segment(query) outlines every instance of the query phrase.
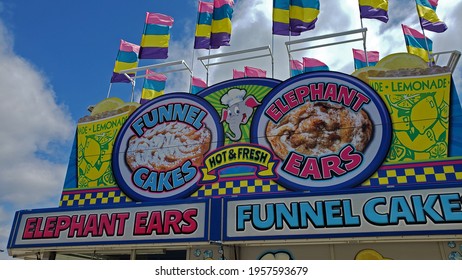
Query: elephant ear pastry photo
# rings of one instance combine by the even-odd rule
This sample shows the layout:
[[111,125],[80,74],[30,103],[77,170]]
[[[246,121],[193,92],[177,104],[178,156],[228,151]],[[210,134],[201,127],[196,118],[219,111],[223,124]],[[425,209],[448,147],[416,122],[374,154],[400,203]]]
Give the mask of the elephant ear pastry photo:
[[316,157],[339,152],[345,145],[350,144],[359,152],[364,152],[372,136],[373,130],[373,125],[367,113],[363,110],[355,112],[345,107],[340,105],[323,102],[313,103],[309,102],[291,111],[286,115],[276,124],[270,121],[267,125],[266,130],[266,137],[273,150],[279,158],[284,159],[293,151],[306,156],[312,156]]
[[204,155],[209,151],[211,143],[211,131],[204,125],[198,130],[192,126],[182,122],[173,121],[163,123],[145,131],[142,137],[132,136],[128,144],[128,148],[126,154],[126,162],[133,171],[140,167],[144,167],[161,172],[172,170],[182,165],[189,160],[195,166],[199,166],[202,162]]

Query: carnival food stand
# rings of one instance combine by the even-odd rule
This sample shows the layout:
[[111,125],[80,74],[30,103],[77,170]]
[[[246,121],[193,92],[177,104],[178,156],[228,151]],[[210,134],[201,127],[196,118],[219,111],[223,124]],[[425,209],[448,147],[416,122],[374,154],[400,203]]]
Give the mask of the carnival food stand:
[[462,216],[461,205],[462,160],[459,147],[455,144],[460,123],[460,103],[449,72],[443,66],[438,73],[407,77],[368,77],[369,85],[354,76],[332,71],[324,71],[302,74],[283,81],[266,78],[233,79],[208,87],[196,95],[178,92],[158,97],[140,106],[122,102],[115,108],[82,118],[78,125],[59,208],[23,210],[16,213],[8,248],[10,254],[15,257],[122,259],[439,259],[456,257],[460,245]]

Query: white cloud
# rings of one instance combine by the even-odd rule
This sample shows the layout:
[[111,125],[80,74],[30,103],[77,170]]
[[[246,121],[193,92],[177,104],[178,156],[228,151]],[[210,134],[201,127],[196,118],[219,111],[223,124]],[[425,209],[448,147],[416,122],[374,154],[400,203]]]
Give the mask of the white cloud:
[[[7,240],[13,219],[14,211],[25,208],[29,209],[35,206],[42,208],[47,207],[57,207],[64,180],[69,152],[68,150],[63,150],[64,145],[69,146],[68,142],[73,135],[73,124],[70,116],[66,109],[56,103],[55,95],[44,74],[27,61],[13,52],[13,39],[0,20],[0,94],[2,101],[0,105],[0,129],[1,133],[0,144],[0,201],[1,206],[0,213],[0,249],[5,249]],[[1,253],[0,258],[6,258],[6,253]]]
[[[283,80],[289,77],[287,50],[284,43],[290,39],[285,36],[271,36],[272,14],[272,1],[264,0],[250,0],[246,1],[238,1],[233,16],[233,28],[230,46],[211,51],[211,54],[224,53],[269,45],[273,48],[275,71],[274,77]],[[419,30],[419,25],[415,5],[406,2],[396,1],[389,1],[389,22],[385,24],[377,20],[363,19],[363,26],[367,28],[367,49],[379,51],[381,57],[398,52],[407,52],[402,32],[401,25],[403,23]],[[294,40],[362,28],[359,16],[359,9],[356,1],[322,1],[320,13],[315,29],[305,32],[300,36],[289,38]],[[426,35],[434,41],[434,52],[453,50],[459,50],[462,45],[461,38],[458,34],[458,27],[462,26],[462,20],[459,16],[462,11],[462,1],[439,1],[438,16],[448,24],[449,28],[445,33],[434,33],[427,30]],[[362,48],[362,42],[351,43],[291,53],[294,57],[300,59],[304,56],[314,57],[324,61],[333,70],[349,73],[354,72],[352,48]],[[209,85],[232,78],[232,69],[242,69],[245,64],[266,69],[269,77],[271,73],[271,64],[268,58],[264,58],[214,66],[209,69]],[[185,59],[190,66],[192,59],[191,42],[194,36],[189,36],[182,42],[174,42],[171,47],[177,59]],[[207,51],[201,50],[195,50],[194,73],[205,79],[206,71],[196,57],[207,55]],[[299,44],[297,48],[310,46],[355,38],[359,36],[351,36],[329,40],[324,40],[313,43]],[[457,85],[461,85],[461,64],[453,75]],[[184,83],[182,89],[178,81],[183,79],[187,80],[187,76],[182,76],[170,89],[185,90]],[[187,34],[195,34],[193,30]],[[230,57],[225,60],[237,58]],[[195,25],[191,24],[192,30]]]

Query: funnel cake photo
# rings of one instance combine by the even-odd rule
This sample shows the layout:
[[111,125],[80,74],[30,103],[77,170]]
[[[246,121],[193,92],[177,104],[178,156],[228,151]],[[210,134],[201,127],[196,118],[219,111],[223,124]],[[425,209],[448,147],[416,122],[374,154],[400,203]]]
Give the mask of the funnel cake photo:
[[313,103],[309,102],[291,111],[286,115],[276,124],[269,122],[266,128],[266,137],[276,155],[284,160],[291,151],[308,156],[319,156],[339,152],[345,145],[350,144],[358,151],[363,152],[371,139],[373,131],[373,125],[367,113],[363,110],[355,112],[343,106],[325,102],[321,102]]
[[145,167],[160,172],[168,171],[180,166],[189,159],[194,166],[199,166],[204,156],[210,148],[211,140],[211,133],[209,129],[204,126],[198,130],[188,124],[181,122],[165,122],[145,131],[142,137],[132,136],[128,144],[128,148],[126,154],[126,162],[133,171],[140,167]]

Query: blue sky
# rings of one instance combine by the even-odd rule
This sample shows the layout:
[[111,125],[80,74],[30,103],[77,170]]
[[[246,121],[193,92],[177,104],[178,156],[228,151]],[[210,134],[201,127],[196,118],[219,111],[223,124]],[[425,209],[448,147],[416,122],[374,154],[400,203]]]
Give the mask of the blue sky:
[[[115,60],[121,39],[137,44],[140,43],[146,11],[171,15],[175,21],[171,31],[169,59],[141,61],[139,66],[183,59],[193,69],[196,76],[205,79],[205,70],[196,58],[207,54],[205,50],[196,51],[192,50],[197,13],[197,0],[141,1],[102,0],[94,1],[28,1],[24,0],[6,1],[0,0],[0,94],[3,101],[0,105],[1,123],[0,154],[0,249],[5,250],[14,212],[21,209],[49,208],[58,206],[73,137],[77,120],[87,114],[87,107],[100,101],[106,97]],[[239,0],[235,6],[231,46],[212,51],[212,53],[226,52],[271,45],[274,53],[275,78],[283,80],[289,77],[288,57],[284,43],[290,38],[279,36],[271,40],[271,16],[272,0]],[[378,50],[381,57],[396,52],[406,52],[401,26],[401,22],[419,30],[418,21],[413,0],[391,1],[389,9],[390,20],[387,24],[374,20],[364,20],[364,24],[368,29],[367,50]],[[298,39],[360,28],[359,14],[356,1],[321,1],[321,10],[315,30],[303,33]],[[434,41],[434,51],[462,50],[462,39],[460,32],[462,25],[462,0],[439,0],[438,15],[449,27],[445,33],[425,33]],[[307,53],[299,53],[299,59],[304,55],[321,59],[333,70],[349,73],[354,71],[351,48],[362,48],[361,43],[328,48],[316,49]],[[259,67],[270,71],[270,62],[263,59],[214,67],[210,71],[210,82],[214,83],[232,78],[232,68],[242,69],[244,65]],[[187,73],[168,74],[166,92],[189,90],[189,82]],[[117,96],[129,102],[131,88],[129,84],[113,84],[110,96]],[[460,64],[453,76],[460,93],[462,92],[462,70]],[[138,79],[135,94],[140,95],[142,81]],[[0,254],[0,259],[9,259],[5,252]]]
[[[45,74],[56,93],[56,102],[66,104],[73,118],[78,118],[84,115],[88,105],[99,101],[106,96],[119,44],[121,39],[134,43],[139,44],[144,25],[144,20],[146,11],[163,13],[174,17],[175,21],[171,36],[171,41],[182,41],[184,34],[184,27],[190,28],[194,23],[196,15],[195,1],[176,0],[164,1],[138,1],[134,2],[118,1],[45,1],[46,3],[39,1],[28,1],[20,0],[3,3],[2,18],[6,27],[11,33],[14,38],[14,52],[34,64],[39,70]],[[113,87],[115,95],[118,89],[130,89],[129,85],[118,84]],[[162,62],[152,60],[148,63]]]

